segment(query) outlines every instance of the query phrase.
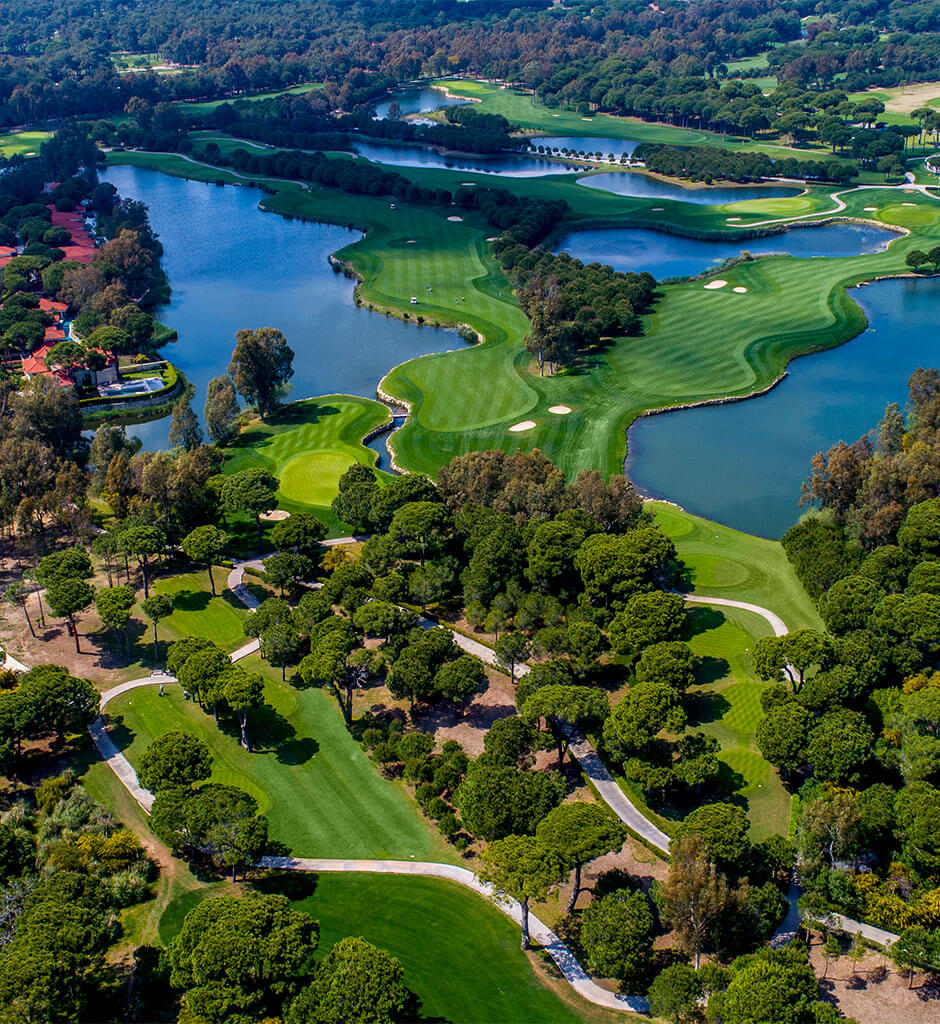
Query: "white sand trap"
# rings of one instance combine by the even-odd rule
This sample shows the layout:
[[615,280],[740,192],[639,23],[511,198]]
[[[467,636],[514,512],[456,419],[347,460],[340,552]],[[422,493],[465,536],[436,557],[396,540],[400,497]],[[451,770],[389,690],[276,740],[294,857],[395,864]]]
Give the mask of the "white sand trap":
[[492,242],[497,241],[499,236],[491,236],[486,239],[487,242]]
[[259,518],[263,521],[270,522],[279,522],[288,519],[291,514],[287,511],[279,509],[274,509],[260,514]]
[[593,120],[591,117],[582,117],[582,120],[585,121],[589,122]]
[[651,212],[663,212],[664,208],[660,207],[654,207],[656,208],[651,208]]
[[863,212],[877,212],[878,208],[874,207],[865,207]]
[[537,422],[530,420],[524,420],[513,425],[508,428],[510,432],[515,432],[515,433],[527,431],[535,427]]
[[901,205],[905,207],[914,207],[917,205],[914,203],[902,203]]
[[569,414],[573,411],[569,406],[563,405],[555,405],[550,407],[548,411],[553,414],[558,415],[565,415]]
[[404,244],[417,244],[415,239],[410,239],[405,241],[407,242]]
[[463,218],[460,216],[453,215],[455,216],[450,216],[446,219],[451,222],[462,222]]
[[475,186],[476,182],[460,182],[461,186],[467,187],[471,187]]
[[739,222],[743,218],[739,217],[730,217],[726,219],[728,223]]
[[733,288],[734,293],[743,294],[747,293],[748,289],[742,286],[738,286]]
[[720,289],[726,286],[728,282],[723,279],[716,279],[704,285],[705,290],[715,290]]

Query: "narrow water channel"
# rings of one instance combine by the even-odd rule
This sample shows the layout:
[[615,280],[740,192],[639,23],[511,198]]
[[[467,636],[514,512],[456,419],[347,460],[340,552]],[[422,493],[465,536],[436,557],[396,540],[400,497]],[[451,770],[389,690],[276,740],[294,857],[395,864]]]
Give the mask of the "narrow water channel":
[[[343,392],[374,398],[377,383],[391,367],[419,355],[460,347],[462,343],[454,331],[421,327],[356,308],[352,298],[354,282],[331,270],[327,256],[360,237],[357,232],[331,225],[293,221],[257,210],[262,193],[252,188],[208,185],[137,168],[110,167],[103,177],[117,187],[121,195],[147,202],[153,226],[164,247],[163,265],[173,290],[170,304],[157,312],[159,319],[178,331],[179,341],[163,347],[160,354],[174,362],[197,388],[192,407],[201,415],[208,380],[226,372],[238,329],[271,326],[282,331],[296,354],[288,399]],[[128,428],[151,450],[168,446],[169,418]]]
[[935,328],[940,316],[940,281],[900,279],[876,283],[850,292],[868,316],[869,330],[842,346],[792,361],[787,378],[768,395],[739,403],[666,413],[638,420],[629,430],[626,472],[645,494],[675,501],[692,512],[750,533],[777,538],[798,519],[801,482],[809,476],[811,456],[842,439],[849,443],[876,426],[888,402],[906,403],[908,378],[919,367],[940,366],[940,335]]

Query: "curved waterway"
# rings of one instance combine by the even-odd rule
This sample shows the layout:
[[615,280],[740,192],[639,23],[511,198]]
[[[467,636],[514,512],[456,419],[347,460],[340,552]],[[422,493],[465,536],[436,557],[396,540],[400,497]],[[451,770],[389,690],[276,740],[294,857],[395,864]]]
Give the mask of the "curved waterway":
[[896,234],[872,225],[845,223],[831,223],[813,228],[797,228],[774,235],[732,241],[691,239],[641,228],[622,228],[578,231],[565,236],[556,248],[586,263],[596,262],[609,265],[619,271],[648,271],[658,279],[692,276],[704,272],[710,267],[747,252],[755,256],[782,252],[797,257],[851,256],[884,250]]
[[472,102],[470,98],[451,96],[438,89],[424,87],[405,90],[395,93],[375,106],[377,120],[388,119],[391,103],[397,102],[401,116],[424,113],[440,110],[450,106],[466,105]]
[[940,283],[929,280],[900,279],[881,282],[850,292],[869,318],[869,330],[840,347],[797,359],[790,364],[788,376],[768,395],[738,403],[678,411],[640,419],[629,429],[626,471],[644,493],[673,500],[692,512],[750,533],[777,538],[798,519],[801,482],[809,476],[811,456],[842,439],[850,443],[876,425],[889,401],[905,404],[908,379],[915,369],[940,365],[940,336],[934,327],[940,318]]
[[[373,398],[378,381],[394,365],[420,355],[456,348],[463,344],[455,332],[407,323],[356,307],[352,299],[354,282],[333,271],[327,262],[329,254],[356,240],[361,234],[337,226],[295,221],[257,210],[263,193],[253,188],[207,185],[137,168],[117,166],[103,174],[125,196],[148,203],[151,222],[164,247],[163,265],[172,287],[171,303],[157,312],[160,319],[179,333],[178,342],[164,346],[160,355],[173,361],[196,387],[192,408],[201,414],[209,379],[226,372],[238,329],[271,326],[283,331],[295,354],[289,399],[344,392]],[[130,427],[149,450],[168,446],[169,418]]]
[[433,148],[418,144],[402,144],[353,140],[349,148],[369,160],[392,166],[433,168],[480,173],[519,178],[571,173],[584,169],[583,165],[579,166],[567,165],[558,161],[532,155],[527,152],[507,152],[491,155],[473,155],[442,153]]
[[781,198],[798,195],[802,190],[794,187],[753,185],[743,186],[686,188],[639,172],[615,171],[590,175],[579,179],[579,184],[586,187],[626,196],[656,199],[669,199],[701,205],[715,205],[760,199]]

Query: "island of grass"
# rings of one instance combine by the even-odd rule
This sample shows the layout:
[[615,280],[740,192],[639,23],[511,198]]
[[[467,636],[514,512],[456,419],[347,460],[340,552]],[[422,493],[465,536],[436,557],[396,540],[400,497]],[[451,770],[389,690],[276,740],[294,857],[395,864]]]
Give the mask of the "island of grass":
[[279,479],[278,508],[288,512],[310,512],[327,522],[333,536],[349,532],[331,511],[330,504],[338,491],[338,482],[343,473],[355,463],[373,468],[376,454],[362,443],[364,439],[391,420],[388,408],[378,402],[353,396],[334,395],[294,402],[283,406],[264,421],[252,421],[225,450],[226,458],[223,471],[230,474],[254,467],[265,468]]

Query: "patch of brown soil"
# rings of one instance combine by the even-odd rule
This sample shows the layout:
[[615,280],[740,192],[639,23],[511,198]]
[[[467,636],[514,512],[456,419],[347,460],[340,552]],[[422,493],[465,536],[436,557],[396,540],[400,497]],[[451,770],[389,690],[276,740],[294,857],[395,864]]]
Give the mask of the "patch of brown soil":
[[940,978],[915,974],[913,988],[909,990],[907,972],[899,973],[881,953],[870,952],[856,967],[846,956],[830,962],[827,972],[820,936],[815,936],[810,952],[811,960],[819,980],[821,998],[836,1004],[845,1015],[856,1018],[862,1024],[934,1024],[940,1017]]
[[515,690],[507,677],[487,666],[485,670],[488,683],[487,689],[476,695],[463,712],[443,703],[423,713],[419,712],[415,718],[416,727],[423,731],[433,733],[439,744],[451,739],[457,740],[470,756],[478,756],[484,751],[484,736],[496,720],[516,713]]

